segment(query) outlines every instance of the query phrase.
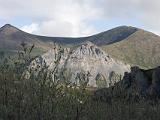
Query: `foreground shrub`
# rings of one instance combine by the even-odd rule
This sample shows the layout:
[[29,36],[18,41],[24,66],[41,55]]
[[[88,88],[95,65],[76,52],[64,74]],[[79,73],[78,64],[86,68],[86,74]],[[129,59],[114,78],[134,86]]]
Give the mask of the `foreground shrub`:
[[[67,70],[63,70],[59,74],[56,66],[54,71],[49,71],[47,66],[44,66],[38,73],[36,78],[32,72],[34,71],[29,71],[30,77],[26,79],[26,72],[23,72],[29,69],[28,67],[33,58],[31,58],[30,54],[34,46],[27,48],[26,44],[22,44],[23,51],[20,51],[16,59],[1,57],[0,76],[0,120],[123,120],[143,120],[141,119],[150,120],[155,120],[160,119],[159,111],[160,109],[160,100],[147,100],[140,98],[131,87],[130,92],[126,92],[124,89],[119,86],[112,88],[107,89],[103,89],[103,92],[100,92],[101,96],[99,97],[93,95],[93,91],[91,89],[87,88],[87,84],[89,73],[81,73],[77,75],[77,81],[81,81],[79,86],[72,84],[70,84],[69,80],[70,74]],[[58,57],[55,63],[59,64],[60,57]],[[53,75],[54,77],[54,82],[53,79]]]

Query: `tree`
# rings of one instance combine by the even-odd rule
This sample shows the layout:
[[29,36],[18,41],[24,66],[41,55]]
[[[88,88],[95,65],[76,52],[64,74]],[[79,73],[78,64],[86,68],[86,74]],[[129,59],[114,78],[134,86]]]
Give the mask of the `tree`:
[[98,73],[95,79],[96,81],[97,87],[102,88],[108,87],[107,86],[107,82],[105,78],[102,74]]

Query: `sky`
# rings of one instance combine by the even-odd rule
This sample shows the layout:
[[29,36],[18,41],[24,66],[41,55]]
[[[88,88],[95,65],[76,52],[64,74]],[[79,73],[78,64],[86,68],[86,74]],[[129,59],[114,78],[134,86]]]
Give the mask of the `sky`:
[[88,36],[104,31],[108,30],[115,27],[124,25],[138,27],[155,33],[160,35],[160,0],[0,0],[0,26],[3,26],[5,24],[10,24],[19,28],[29,33],[40,35],[50,36],[69,37],[79,37]]

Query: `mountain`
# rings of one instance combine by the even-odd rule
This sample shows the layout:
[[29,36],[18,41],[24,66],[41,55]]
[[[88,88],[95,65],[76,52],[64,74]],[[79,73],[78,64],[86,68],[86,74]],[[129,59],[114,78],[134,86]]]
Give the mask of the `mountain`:
[[141,29],[139,29],[134,33],[130,35],[130,36],[123,40],[119,42],[115,43],[112,44],[107,46],[103,46],[103,49],[113,56],[116,59],[118,59],[131,64],[133,65],[140,66],[144,68],[151,68],[156,67],[160,65],[160,38],[159,36],[154,34],[150,32],[145,31]]
[[13,26],[9,24],[7,24],[0,28],[0,42],[2,43],[0,47],[1,48],[17,49],[19,44],[22,42],[30,43],[34,44],[33,43],[37,45],[37,47],[42,47],[43,49],[47,49],[48,47],[47,43],[48,44],[54,42],[64,45],[77,45],[82,43],[86,41],[90,41],[97,45],[105,45],[120,41],[124,39],[133,33],[137,30],[136,28],[124,26],[118,27],[108,31],[91,36],[87,37],[75,38],[54,37],[50,37],[34,35],[24,32]]
[[0,43],[1,41],[0,48],[3,49],[15,50],[19,49],[20,44],[23,42],[30,44],[34,44],[38,47],[45,49],[46,49],[49,47],[41,41],[35,36],[24,32],[20,30],[15,27],[12,26],[8,24],[7,24],[1,28],[0,29]]
[[71,48],[81,44],[87,41],[89,41],[100,47],[114,58],[125,62],[132,65],[136,65],[145,68],[152,68],[160,65],[160,60],[159,62],[160,56],[160,38],[159,36],[147,31],[137,28],[129,26],[122,26],[91,36],[78,38],[56,37],[49,37],[34,35],[24,32],[13,26],[8,24],[7,24],[1,28],[0,29],[0,50],[15,51],[19,50],[20,48],[20,43],[25,42],[31,44],[35,44],[36,48],[35,50],[36,54],[41,54],[47,51],[52,48],[54,47],[53,43],[55,42],[60,44],[64,47],[71,47]]
[[13,55],[19,50],[21,50],[21,43],[27,43],[29,45],[35,44],[36,48],[34,50],[34,54],[37,55],[38,53],[38,55],[43,53],[52,47],[51,46],[50,44],[47,44],[41,41],[37,38],[36,37],[36,36],[26,33],[13,26],[9,24],[7,24],[1,28],[0,29],[0,51],[2,51],[6,53],[6,54]]
[[107,31],[91,36],[87,38],[86,37],[86,41],[90,41],[99,46],[106,45],[121,41],[125,39],[131,35],[131,34],[135,33],[138,29],[134,27],[128,26],[119,26],[121,27],[117,27]]
[[[89,81],[88,86],[97,87],[108,87],[113,84],[120,80],[124,73],[130,71],[130,66],[125,64],[124,63],[113,59],[100,48],[98,47],[94,44],[90,42],[84,42],[79,46],[72,49],[68,48],[69,49],[65,48],[63,53],[61,57],[60,63],[58,67],[59,67],[60,71],[62,70],[66,70],[70,72],[70,79],[72,83],[74,83],[78,84],[82,81],[78,80],[76,82],[76,78],[82,73],[89,75],[88,78]],[[43,67],[44,66],[49,66],[49,70],[53,71],[56,65],[55,66],[56,56],[58,51],[57,49],[53,49],[48,52],[37,58],[31,63],[30,67],[34,72],[37,67],[39,72]],[[113,81],[112,78],[114,77],[116,77],[112,75],[117,75],[118,79],[115,79],[118,81]]]

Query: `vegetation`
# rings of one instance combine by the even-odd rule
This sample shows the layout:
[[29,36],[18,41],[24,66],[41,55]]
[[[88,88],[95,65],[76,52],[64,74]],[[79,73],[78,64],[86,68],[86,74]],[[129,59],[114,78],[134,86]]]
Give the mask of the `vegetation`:
[[146,69],[150,69],[156,67],[160,64],[159,59],[160,54],[159,53],[159,48],[160,40],[159,36],[156,35],[152,33],[140,29],[134,33],[127,38],[119,42],[108,45],[106,45],[102,46],[103,49],[114,58],[125,62],[129,64],[131,64],[135,66],[139,66],[142,68]]
[[107,83],[104,76],[98,73],[95,79],[96,79],[96,83],[98,87],[99,88],[103,88],[107,87]]
[[[0,120],[122,120],[143,120],[141,119],[150,120],[155,120],[160,119],[159,111],[160,109],[160,102],[158,99],[152,100],[148,100],[144,99],[137,95],[136,91],[126,91],[119,85],[106,89],[102,89],[101,92],[95,92],[95,94],[86,87],[87,85],[89,73],[83,73],[77,74],[77,80],[80,84],[79,86],[73,85],[75,84],[70,84],[69,79],[70,75],[68,71],[64,70],[59,73],[56,64],[54,71],[49,71],[48,66],[44,66],[35,78],[34,71],[24,72],[29,69],[27,68],[32,60],[31,53],[34,47],[34,46],[29,47],[25,44],[22,44],[23,51],[20,51],[16,59],[1,57],[0,76]],[[57,64],[59,64],[63,50],[60,46],[58,56],[55,62]],[[29,78],[25,77],[28,72],[31,74]],[[10,62],[15,63],[10,65]],[[55,76],[53,81],[52,76]],[[102,77],[97,77],[98,80]]]

